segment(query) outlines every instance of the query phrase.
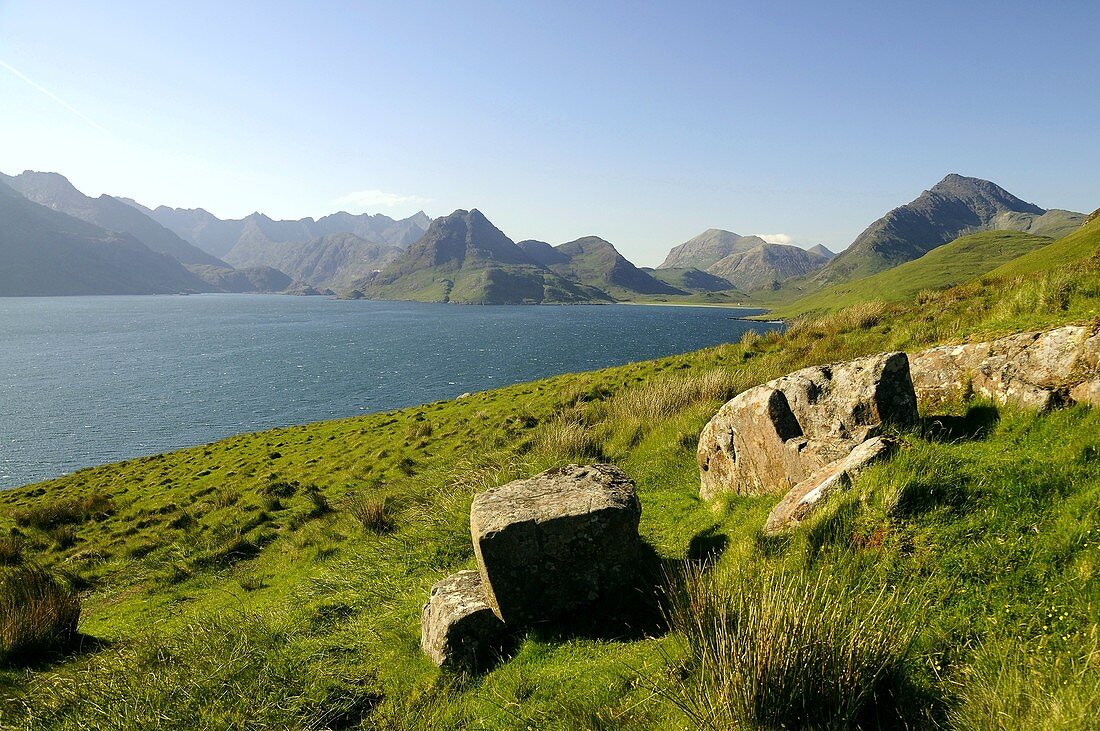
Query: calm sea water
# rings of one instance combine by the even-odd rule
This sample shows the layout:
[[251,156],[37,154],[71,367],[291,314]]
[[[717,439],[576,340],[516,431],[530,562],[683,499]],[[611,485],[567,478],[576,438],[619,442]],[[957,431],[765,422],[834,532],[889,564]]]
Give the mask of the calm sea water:
[[66,473],[79,468],[210,442],[233,434],[419,404],[560,373],[593,369],[687,351],[739,339],[745,330],[775,327],[730,318],[750,312],[716,308],[629,306],[485,307],[247,295],[0,298],[0,490]]

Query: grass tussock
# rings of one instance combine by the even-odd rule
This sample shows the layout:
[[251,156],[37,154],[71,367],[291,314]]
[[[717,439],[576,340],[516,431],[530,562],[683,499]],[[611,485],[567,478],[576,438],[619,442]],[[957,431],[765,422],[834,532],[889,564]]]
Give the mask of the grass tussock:
[[394,529],[395,524],[391,509],[386,498],[368,495],[357,491],[346,498],[346,509],[362,526],[365,530],[376,533],[385,533]]
[[100,520],[115,513],[115,506],[110,497],[101,493],[94,493],[83,498],[65,499],[49,501],[18,511],[14,515],[16,523],[21,526],[36,528],[40,530],[48,530],[62,526],[82,523],[92,519]]
[[727,729],[732,728],[854,728],[861,719],[889,715],[897,697],[891,685],[902,673],[915,631],[911,613],[899,609],[908,598],[888,589],[846,584],[823,572],[789,573],[763,569],[757,573],[713,574],[689,567],[682,578],[682,589],[671,605],[669,622],[684,644],[684,658],[674,670],[672,687],[663,693],[699,728]]
[[655,379],[645,385],[622,392],[611,401],[611,411],[618,419],[635,418],[649,421],[669,418],[698,403],[725,401],[732,397],[745,383],[744,374],[736,374],[726,369],[714,369],[680,376]]
[[23,537],[16,535],[9,535],[5,536],[0,536],[0,565],[6,565],[8,566],[17,565],[22,562],[25,543]]
[[0,579],[0,662],[15,663],[33,661],[50,652],[65,649],[75,636],[81,609],[81,601],[75,590],[49,571],[36,566],[26,565],[5,572]]

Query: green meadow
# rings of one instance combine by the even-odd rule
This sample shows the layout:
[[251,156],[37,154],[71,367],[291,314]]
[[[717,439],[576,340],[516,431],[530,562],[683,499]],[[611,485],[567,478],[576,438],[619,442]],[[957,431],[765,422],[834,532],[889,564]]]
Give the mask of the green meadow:
[[[1099,221],[1062,240],[980,233],[965,245],[977,252],[967,263],[882,302],[855,288],[834,312],[795,319],[787,330],[689,354],[524,384],[403,410],[233,437],[210,445],[95,468],[0,493],[0,727],[27,729],[344,729],[941,728],[964,729],[1089,729],[1100,712],[1100,415],[1085,406],[1040,415],[973,400],[925,413],[919,426],[897,434],[904,447],[788,536],[764,540],[759,530],[778,496],[730,497],[717,506],[699,502],[695,450],[699,431],[722,403],[741,390],[807,365],[1100,319]],[[508,658],[480,676],[440,672],[419,652],[420,611],[433,582],[474,564],[467,517],[473,494],[568,462],[615,462],[637,481],[649,568],[633,595],[615,598],[619,612],[529,631]],[[992,250],[1023,254],[1000,269]],[[48,619],[60,629],[54,637],[38,631]],[[81,603],[72,632],[72,599]]]

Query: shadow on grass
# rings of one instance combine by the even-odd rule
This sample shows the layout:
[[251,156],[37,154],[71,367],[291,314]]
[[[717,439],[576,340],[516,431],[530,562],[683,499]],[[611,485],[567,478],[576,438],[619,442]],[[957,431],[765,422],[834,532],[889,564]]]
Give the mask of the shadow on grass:
[[922,418],[920,424],[921,436],[929,441],[946,442],[974,441],[986,438],[999,421],[1000,417],[997,407],[986,404],[976,404],[969,407],[965,415],[935,415]]
[[634,579],[627,587],[574,612],[568,617],[536,624],[529,628],[530,635],[541,641],[558,642],[579,638],[612,641],[633,641],[665,634],[668,630],[664,608],[668,577],[675,574],[670,569],[673,562],[662,558],[651,545],[643,541],[639,550],[638,568]]
[[40,649],[24,652],[9,656],[0,662],[0,667],[23,670],[45,671],[56,665],[68,662],[88,654],[92,654],[110,648],[113,644],[107,640],[82,633],[77,632],[64,643],[63,647],[57,647],[46,650]]
[[718,531],[720,525],[716,524],[701,531],[691,538],[686,557],[689,561],[697,563],[712,564],[724,553],[729,544],[728,536]]

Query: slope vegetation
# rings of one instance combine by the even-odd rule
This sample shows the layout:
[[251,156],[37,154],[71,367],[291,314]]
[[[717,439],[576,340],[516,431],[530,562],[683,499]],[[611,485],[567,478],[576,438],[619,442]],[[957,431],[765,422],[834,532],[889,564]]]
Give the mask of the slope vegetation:
[[[733,497],[717,511],[699,502],[695,443],[701,428],[725,398],[798,367],[892,349],[912,350],[961,338],[981,338],[1100,317],[1099,260],[1016,279],[988,279],[932,294],[923,306],[869,303],[736,344],[592,373],[569,375],[409,409],[241,436],[206,446],[87,470],[70,476],[0,493],[5,562],[34,562],[66,573],[85,601],[78,628],[84,639],[70,651],[0,670],[4,722],[26,729],[129,728],[625,728],[762,727],[751,711],[813,713],[822,727],[997,729],[1088,728],[1097,715],[1100,536],[1100,414],[1083,407],[1041,415],[964,402],[899,435],[904,448],[786,538],[764,541],[758,532],[776,497]],[[636,479],[643,507],[641,531],[656,563],[672,578],[670,592],[696,601],[673,605],[698,613],[696,623],[591,623],[582,632],[550,627],[525,634],[514,655],[483,676],[459,679],[440,674],[419,652],[419,614],[432,582],[473,564],[467,520],[471,497],[480,490],[563,463],[613,461]],[[809,683],[777,684],[768,657],[806,672],[835,666],[836,682],[815,690]],[[716,677],[708,658],[760,663],[760,673]],[[884,673],[861,685],[864,658],[885,646]],[[841,723],[835,715],[838,691],[861,715]],[[760,610],[741,626],[728,623],[741,605]],[[761,586],[779,603],[750,602]]]
[[354,288],[364,296],[376,299],[398,299],[476,304],[566,303],[610,301],[612,297],[598,289],[566,279],[535,261],[475,209],[471,211],[460,210],[434,221],[422,238],[380,272],[356,283]]
[[813,311],[828,311],[850,306],[862,301],[905,301],[913,299],[921,290],[939,290],[970,281],[997,268],[1001,264],[1047,246],[1050,242],[1049,238],[1011,231],[995,231],[966,235],[932,251],[919,258],[870,276],[844,283],[830,286],[799,299],[788,305],[777,307],[771,314],[787,318]]
[[1095,213],[1089,217],[1089,221],[1074,232],[1054,241],[1049,244],[1001,265],[990,273],[994,276],[1019,276],[1033,273],[1053,270],[1073,264],[1100,252],[1100,217]]

